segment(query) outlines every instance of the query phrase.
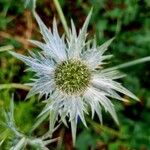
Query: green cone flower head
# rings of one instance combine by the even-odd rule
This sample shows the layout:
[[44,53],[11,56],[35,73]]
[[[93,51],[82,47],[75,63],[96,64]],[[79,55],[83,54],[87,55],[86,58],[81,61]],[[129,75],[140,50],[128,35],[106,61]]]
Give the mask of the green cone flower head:
[[90,82],[91,73],[87,66],[83,63],[81,61],[75,60],[67,60],[58,65],[55,70],[55,73],[54,78],[55,76],[55,82],[58,89],[60,89],[60,91],[64,92],[64,93],[72,95],[73,94],[79,94],[85,91],[88,86],[88,85]]
[[50,115],[50,132],[55,128],[55,124],[59,116],[64,124],[67,125],[66,118],[69,118],[69,122],[71,122],[71,125],[73,141],[75,143],[77,123],[79,117],[86,127],[86,123],[84,114],[88,114],[89,108],[91,109],[92,117],[93,118],[95,113],[97,114],[101,123],[102,123],[102,115],[101,111],[103,107],[106,111],[110,113],[117,124],[118,122],[115,110],[110,98],[114,98],[120,100],[125,100],[118,94],[120,93],[124,94],[132,98],[137,100],[138,98],[119,83],[115,81],[115,80],[124,76],[116,70],[109,71],[102,68],[105,60],[111,58],[111,55],[103,55],[106,50],[113,40],[111,39],[100,46],[96,46],[95,40],[87,41],[87,29],[91,15],[91,12],[90,12],[78,34],[75,28],[73,21],[71,21],[71,28],[69,31],[69,37],[60,36],[58,33],[57,26],[54,18],[52,31],[48,29],[36,13],[35,14],[36,19],[39,25],[41,33],[45,42],[43,43],[37,41],[31,40],[32,43],[41,48],[42,52],[36,53],[30,52],[30,56],[26,56],[11,52],[14,56],[23,61],[28,65],[30,70],[36,72],[36,77],[31,84],[32,88],[28,94],[27,98],[38,93],[40,97],[45,95],[47,99],[45,107],[39,116],[39,117],[46,116]]

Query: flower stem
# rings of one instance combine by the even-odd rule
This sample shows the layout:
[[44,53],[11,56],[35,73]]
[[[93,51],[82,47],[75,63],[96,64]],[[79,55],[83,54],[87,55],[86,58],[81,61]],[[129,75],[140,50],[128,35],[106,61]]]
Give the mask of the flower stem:
[[121,136],[120,132],[111,128],[108,127],[95,122],[90,118],[88,117],[85,119],[92,125],[95,130],[99,132],[104,131],[105,132],[113,135],[119,137]]
[[14,49],[13,45],[7,45],[5,46],[1,46],[0,48],[0,52],[2,52]]
[[61,7],[58,0],[53,0],[54,3],[58,13],[63,26],[67,36],[69,36],[69,30],[68,29],[67,22],[64,15]]
[[0,84],[0,90],[4,89],[8,89],[13,88],[19,89],[28,90],[26,91],[30,90],[30,87],[26,85],[15,83],[11,83],[9,84]]
[[138,64],[150,61],[150,56],[142,58],[136,60],[125,63],[124,63],[120,65],[115,66],[104,70],[105,71],[110,71],[118,69],[120,69],[132,66]]

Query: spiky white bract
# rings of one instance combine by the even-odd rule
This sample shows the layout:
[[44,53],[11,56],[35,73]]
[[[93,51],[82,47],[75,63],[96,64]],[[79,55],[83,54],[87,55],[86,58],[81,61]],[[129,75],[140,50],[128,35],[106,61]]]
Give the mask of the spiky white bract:
[[116,70],[106,71],[102,67],[104,63],[103,61],[111,57],[110,55],[103,55],[106,50],[113,40],[113,38],[106,42],[102,45],[97,47],[94,40],[90,41],[87,41],[87,29],[92,12],[90,12],[83,26],[78,35],[72,20],[71,23],[71,28],[69,33],[69,37],[64,38],[64,36],[60,37],[58,33],[57,26],[54,18],[53,25],[53,30],[48,29],[36,13],[35,14],[36,19],[39,25],[41,33],[45,42],[46,43],[42,43],[37,41],[31,41],[32,43],[41,48],[42,51],[37,54],[31,52],[29,57],[25,56],[12,52],[11,54],[23,61],[28,65],[30,70],[36,72],[36,77],[31,85],[33,86],[28,95],[28,97],[37,94],[41,96],[46,95],[47,98],[45,107],[39,116],[47,115],[46,116],[50,115],[50,130],[51,132],[54,128],[59,115],[62,122],[67,125],[66,118],[69,118],[69,122],[71,122],[71,125],[73,141],[75,144],[76,135],[76,131],[78,122],[78,118],[80,118],[84,125],[87,127],[84,114],[88,114],[88,108],[92,108],[91,109],[93,119],[95,113],[97,114],[101,123],[102,123],[102,112],[101,114],[102,107],[108,112],[109,112],[117,124],[118,124],[117,116],[115,111],[114,106],[110,100],[110,98],[114,98],[120,100],[125,100],[118,93],[122,93],[132,98],[137,100],[138,98],[119,83],[113,80],[115,80],[124,76]]

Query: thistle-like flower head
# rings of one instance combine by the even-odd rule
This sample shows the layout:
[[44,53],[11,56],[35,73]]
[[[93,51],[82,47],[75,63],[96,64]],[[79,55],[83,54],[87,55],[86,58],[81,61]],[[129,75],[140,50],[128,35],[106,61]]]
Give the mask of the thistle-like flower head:
[[14,114],[14,101],[15,100],[11,99],[10,104],[10,110],[8,111],[4,110],[0,111],[3,117],[2,118],[4,119],[0,120],[0,126],[2,129],[0,140],[0,148],[3,149],[1,146],[3,143],[7,142],[9,143],[7,148],[5,149],[14,150],[24,150],[28,147],[26,146],[32,146],[30,147],[35,148],[39,150],[48,150],[47,145],[48,145],[58,140],[58,138],[53,139],[49,139],[49,136],[43,136],[36,138],[38,137],[33,137],[30,135],[26,135],[21,131],[18,129],[15,123]]
[[86,20],[78,35],[72,20],[71,22],[71,28],[69,32],[69,36],[65,38],[59,36],[55,19],[54,19],[53,23],[53,27],[52,31],[48,29],[36,13],[35,14],[36,19],[39,25],[41,33],[45,42],[43,43],[36,41],[30,41],[34,44],[41,48],[42,51],[37,54],[30,52],[30,56],[26,56],[11,52],[14,56],[23,61],[28,65],[30,70],[36,72],[36,77],[31,84],[32,88],[28,94],[28,97],[38,94],[41,96],[46,95],[47,98],[45,107],[39,116],[50,115],[50,131],[52,131],[59,115],[63,123],[67,124],[66,118],[70,118],[73,140],[75,142],[77,123],[79,117],[86,127],[86,123],[84,114],[88,114],[89,107],[91,109],[92,117],[94,117],[95,112],[98,116],[101,123],[102,121],[102,115],[101,111],[103,107],[106,111],[110,113],[117,124],[118,122],[114,106],[110,100],[110,98],[114,98],[120,100],[125,100],[118,94],[120,93],[124,94],[134,99],[138,99],[137,97],[125,88],[119,83],[114,80],[122,77],[122,74],[115,70],[108,71],[108,70],[102,68],[104,63],[103,61],[111,57],[110,55],[103,55],[112,41],[113,41],[113,38],[106,42],[102,45],[97,47],[95,43],[95,40],[87,41],[87,29],[90,17],[91,17],[91,11],[86,19]]

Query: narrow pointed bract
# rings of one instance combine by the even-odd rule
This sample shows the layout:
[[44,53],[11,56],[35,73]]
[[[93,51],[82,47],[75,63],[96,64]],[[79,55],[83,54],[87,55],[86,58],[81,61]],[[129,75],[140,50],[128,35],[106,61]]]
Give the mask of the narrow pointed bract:
[[58,138],[52,139],[50,139],[50,135],[49,135],[46,137],[38,137],[38,138],[31,136],[31,131],[30,134],[25,134],[17,128],[14,117],[14,102],[13,97],[11,101],[10,100],[10,105],[9,110],[4,110],[1,112],[4,117],[4,120],[0,120],[0,127],[1,125],[4,129],[4,134],[6,130],[8,132],[6,133],[11,133],[11,137],[10,134],[5,134],[4,138],[0,140],[0,147],[2,143],[6,141],[5,140],[9,139],[9,140],[12,144],[6,149],[13,150],[23,150],[27,149],[28,146],[35,148],[35,147],[40,150],[48,150],[47,145],[58,140]]
[[[47,99],[45,101],[46,105],[43,109],[39,116],[39,119],[44,118],[49,114],[49,123],[50,121],[49,133],[52,133],[55,127],[57,120],[60,124],[61,120],[67,127],[68,124],[67,119],[71,124],[72,136],[73,140],[73,144],[75,144],[77,128],[78,118],[80,118],[81,122],[87,127],[85,118],[85,114],[89,115],[89,109],[90,107],[93,119],[96,113],[101,123],[103,122],[102,115],[102,109],[109,113],[117,124],[119,124],[113,103],[111,102],[110,98],[116,98],[114,99],[125,101],[119,94],[120,93],[127,95],[127,96],[137,100],[138,98],[128,90],[115,80],[120,78],[125,75],[116,70],[112,70],[108,71],[102,67],[107,59],[111,59],[112,55],[103,55],[110,45],[114,38],[109,40],[97,48],[95,40],[87,41],[87,30],[92,11],[91,11],[88,16],[79,33],[77,33],[74,23],[71,20],[71,28],[69,34],[69,36],[64,39],[64,37],[60,37],[59,33],[58,33],[56,20],[54,19],[52,31],[46,27],[46,26],[42,21],[39,16],[35,13],[34,14],[40,28],[41,33],[45,42],[46,43],[42,43],[37,41],[31,40],[32,43],[41,48],[42,52],[38,54],[31,52],[29,57],[12,52],[11,54],[24,62],[29,66],[29,70],[35,72],[36,74],[35,78],[32,83],[32,88],[28,94],[28,98],[33,95],[38,94],[41,96],[45,95]],[[40,120],[35,127],[39,124]]]

